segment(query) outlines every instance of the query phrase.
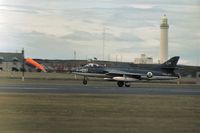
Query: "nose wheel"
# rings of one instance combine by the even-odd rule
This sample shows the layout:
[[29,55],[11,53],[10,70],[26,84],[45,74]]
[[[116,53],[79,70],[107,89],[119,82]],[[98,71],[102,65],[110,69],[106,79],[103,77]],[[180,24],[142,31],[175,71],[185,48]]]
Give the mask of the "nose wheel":
[[84,77],[83,82],[84,85],[87,85],[87,82],[86,77]]

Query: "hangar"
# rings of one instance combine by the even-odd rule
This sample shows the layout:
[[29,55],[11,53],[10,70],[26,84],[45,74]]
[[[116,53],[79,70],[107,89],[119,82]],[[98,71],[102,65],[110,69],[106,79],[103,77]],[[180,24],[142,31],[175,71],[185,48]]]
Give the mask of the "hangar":
[[24,58],[23,53],[12,53],[4,52],[0,52],[0,71],[20,71],[22,68]]

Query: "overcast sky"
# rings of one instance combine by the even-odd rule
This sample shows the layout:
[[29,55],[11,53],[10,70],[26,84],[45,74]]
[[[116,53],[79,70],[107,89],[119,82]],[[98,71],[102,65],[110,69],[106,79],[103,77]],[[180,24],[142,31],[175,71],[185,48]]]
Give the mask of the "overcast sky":
[[76,51],[78,59],[87,59],[95,57],[102,60],[103,42],[103,30],[105,26],[105,59],[116,60],[116,55],[119,61],[120,60],[132,62],[137,57],[144,53],[148,56],[153,57],[155,63],[159,58],[160,19],[163,14],[167,15],[170,27],[169,30],[169,57],[177,55],[181,56],[180,64],[196,65],[200,65],[200,0],[116,0],[0,0],[0,52],[19,52],[24,47],[26,57],[49,59],[74,59],[74,51]]

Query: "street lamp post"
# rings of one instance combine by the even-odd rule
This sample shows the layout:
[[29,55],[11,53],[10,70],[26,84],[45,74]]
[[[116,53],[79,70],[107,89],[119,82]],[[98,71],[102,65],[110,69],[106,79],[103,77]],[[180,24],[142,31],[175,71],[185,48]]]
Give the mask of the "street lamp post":
[[22,81],[26,80],[25,79],[24,77],[25,73],[25,65],[24,67],[25,64],[24,59],[25,61],[24,54],[24,47],[22,50],[23,61],[22,62]]

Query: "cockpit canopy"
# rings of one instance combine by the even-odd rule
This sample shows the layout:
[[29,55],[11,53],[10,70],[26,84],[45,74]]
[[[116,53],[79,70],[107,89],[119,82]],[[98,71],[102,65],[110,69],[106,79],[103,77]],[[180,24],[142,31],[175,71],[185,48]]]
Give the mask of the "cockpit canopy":
[[85,67],[100,67],[100,65],[95,63],[89,63],[84,66]]

